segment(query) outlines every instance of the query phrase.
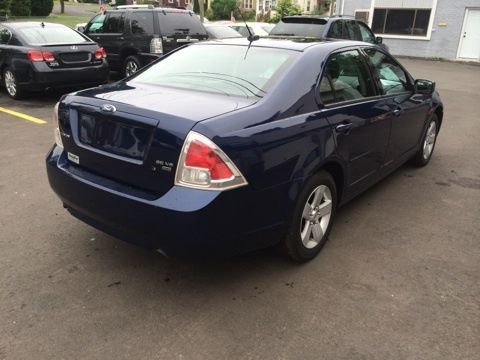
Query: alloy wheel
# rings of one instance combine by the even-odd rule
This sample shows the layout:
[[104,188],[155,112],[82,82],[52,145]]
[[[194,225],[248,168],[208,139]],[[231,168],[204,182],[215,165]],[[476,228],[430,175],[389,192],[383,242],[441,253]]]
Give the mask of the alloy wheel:
[[15,78],[13,74],[10,70],[6,70],[4,74],[4,80],[6,89],[9,95],[13,97],[16,96],[17,92],[17,87]]
[[437,132],[437,126],[435,121],[431,121],[427,130],[423,146],[423,156],[426,161],[431,155],[433,151],[434,146]]
[[303,210],[300,229],[300,234],[302,242],[305,247],[310,249],[315,247],[321,242],[329,224],[332,212],[332,197],[330,189],[324,185],[320,185],[314,189],[308,198]]
[[138,71],[138,65],[135,61],[131,60],[130,60],[126,63],[125,70],[125,74],[127,77],[132,75]]

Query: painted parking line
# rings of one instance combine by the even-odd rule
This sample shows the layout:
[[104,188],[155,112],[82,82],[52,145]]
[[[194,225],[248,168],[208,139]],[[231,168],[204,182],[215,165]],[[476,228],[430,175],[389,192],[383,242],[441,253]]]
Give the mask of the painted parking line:
[[0,112],[2,112],[13,116],[18,117],[25,120],[33,122],[37,124],[46,124],[47,122],[43,120],[30,115],[18,112],[1,107],[0,108]]

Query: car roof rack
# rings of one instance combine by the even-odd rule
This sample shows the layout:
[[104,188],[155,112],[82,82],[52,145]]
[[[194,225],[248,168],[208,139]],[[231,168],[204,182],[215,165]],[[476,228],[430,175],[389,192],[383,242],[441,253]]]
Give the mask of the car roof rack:
[[119,10],[136,9],[152,9],[155,7],[152,5],[120,5],[114,8],[115,10]]

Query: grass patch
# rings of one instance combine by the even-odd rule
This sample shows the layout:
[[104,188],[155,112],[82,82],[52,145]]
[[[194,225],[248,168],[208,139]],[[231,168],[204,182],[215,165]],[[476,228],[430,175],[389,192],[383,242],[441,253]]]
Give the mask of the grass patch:
[[[69,7],[72,6],[82,8],[93,13],[95,13],[99,11],[100,7],[98,3],[76,3],[72,1],[64,1],[65,7]],[[58,0],[54,0],[54,4],[58,6],[60,6],[60,2]]]
[[52,14],[47,17],[11,17],[10,20],[13,21],[31,21],[46,22],[62,24],[73,28],[76,24],[81,23],[85,23],[89,21],[91,17],[85,16],[74,16],[68,15]]

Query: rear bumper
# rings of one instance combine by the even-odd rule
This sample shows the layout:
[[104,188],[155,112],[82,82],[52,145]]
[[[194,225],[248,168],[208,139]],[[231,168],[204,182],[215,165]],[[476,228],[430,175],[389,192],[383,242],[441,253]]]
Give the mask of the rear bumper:
[[163,57],[163,54],[142,53],[141,54],[140,52],[139,56],[142,63],[142,67],[147,65]]
[[46,63],[42,62],[32,64],[27,74],[24,73],[17,77],[20,87],[26,90],[35,91],[41,91],[47,88],[52,88],[73,87],[89,85],[98,85],[104,83],[108,80],[109,70],[108,62],[103,61],[101,65],[88,66],[75,68],[55,69],[50,68]]
[[120,187],[105,186],[109,181],[100,181],[82,175],[80,170],[72,171],[72,166],[61,149],[55,146],[47,157],[47,172],[50,185],[63,202],[72,215],[92,226],[122,240],[146,247],[160,250],[170,256],[193,257],[223,257],[274,245],[281,239],[284,229],[282,218],[285,207],[268,200],[277,197],[277,202],[288,193],[283,185],[259,192],[246,187],[224,192],[207,191],[174,186],[161,197],[153,200],[140,197],[120,191]]

